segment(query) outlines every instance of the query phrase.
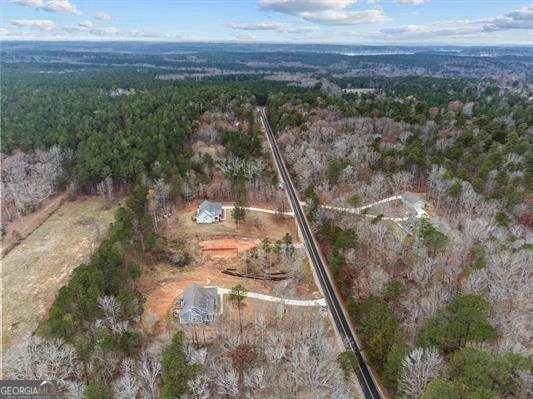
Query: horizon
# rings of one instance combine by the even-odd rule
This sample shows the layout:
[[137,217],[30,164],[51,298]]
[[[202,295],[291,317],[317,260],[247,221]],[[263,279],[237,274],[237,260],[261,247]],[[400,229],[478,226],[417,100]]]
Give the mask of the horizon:
[[212,0],[172,3],[162,0],[150,2],[132,1],[125,8],[121,1],[93,2],[74,0],[9,0],[1,3],[0,38],[4,41],[128,41],[178,43],[198,42],[292,44],[393,46],[418,45],[483,46],[533,45],[533,2],[520,0],[496,1],[390,0],[251,0],[219,2]]
[[424,43],[418,44],[408,43],[378,43],[350,43],[330,42],[326,43],[322,42],[306,42],[298,43],[275,41],[246,41],[246,42],[235,40],[170,40],[146,39],[142,40],[134,38],[128,39],[105,39],[97,38],[75,39],[57,39],[21,38],[16,38],[12,39],[0,39],[0,43],[29,43],[33,42],[46,43],[129,43],[152,44],[224,44],[247,45],[279,45],[302,46],[342,46],[347,47],[351,46],[368,47],[408,47],[412,48],[435,47],[488,47],[492,48],[503,47],[533,47],[533,43],[499,43],[495,44],[485,43],[477,43],[473,44],[469,43]]

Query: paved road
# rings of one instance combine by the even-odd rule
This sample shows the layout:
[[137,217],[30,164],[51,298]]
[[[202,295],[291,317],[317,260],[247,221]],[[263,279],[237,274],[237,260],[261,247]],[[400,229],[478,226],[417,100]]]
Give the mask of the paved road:
[[346,349],[354,352],[357,358],[358,362],[355,372],[364,395],[366,399],[377,399],[382,397],[370,371],[364,360],[342,305],[338,297],[317,247],[317,245],[312,234],[286,167],[281,155],[274,136],[269,124],[264,108],[259,108],[260,115],[267,135],[268,140],[292,206],[295,216],[304,239],[304,242],[314,267],[320,284],[337,330],[344,342]]

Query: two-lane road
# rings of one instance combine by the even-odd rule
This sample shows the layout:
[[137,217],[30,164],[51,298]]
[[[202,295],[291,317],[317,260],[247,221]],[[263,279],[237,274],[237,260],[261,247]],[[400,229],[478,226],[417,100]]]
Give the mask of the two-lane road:
[[305,215],[302,209],[287,169],[281,155],[274,135],[269,124],[264,108],[258,108],[274,158],[280,173],[299,227],[301,232],[310,258],[312,262],[329,310],[334,321],[336,329],[343,340],[347,350],[351,350],[355,353],[358,363],[355,372],[364,395],[366,399],[377,399],[382,397],[371,373],[364,360],[345,312],[333,285],[312,233]]

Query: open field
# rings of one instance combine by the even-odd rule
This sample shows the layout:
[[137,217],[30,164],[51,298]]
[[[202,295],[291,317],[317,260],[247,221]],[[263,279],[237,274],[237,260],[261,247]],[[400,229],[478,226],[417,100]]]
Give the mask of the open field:
[[57,292],[66,282],[73,269],[81,263],[87,260],[99,242],[105,235],[113,214],[113,209],[104,209],[102,199],[98,197],[90,197],[71,202],[66,202],[31,234],[3,258],[1,271],[2,285],[2,351],[6,350],[27,334],[32,333],[45,316],[54,299]]
[[2,258],[17,245],[26,238],[37,228],[49,218],[63,203],[66,198],[66,194],[63,193],[56,196],[46,199],[36,211],[21,217],[14,221],[6,224],[5,229],[5,234],[2,238],[1,243],[1,256]]

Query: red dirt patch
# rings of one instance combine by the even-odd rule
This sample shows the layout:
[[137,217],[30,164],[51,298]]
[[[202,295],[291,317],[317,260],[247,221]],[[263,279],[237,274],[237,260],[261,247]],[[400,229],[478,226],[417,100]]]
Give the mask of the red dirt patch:
[[219,238],[221,239],[213,239],[202,241],[200,245],[202,252],[216,258],[233,258],[238,256],[241,252],[249,250],[259,244],[259,240],[253,239]]

